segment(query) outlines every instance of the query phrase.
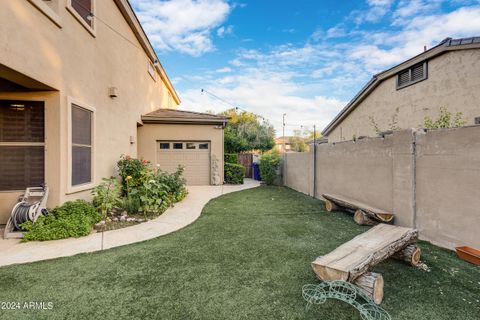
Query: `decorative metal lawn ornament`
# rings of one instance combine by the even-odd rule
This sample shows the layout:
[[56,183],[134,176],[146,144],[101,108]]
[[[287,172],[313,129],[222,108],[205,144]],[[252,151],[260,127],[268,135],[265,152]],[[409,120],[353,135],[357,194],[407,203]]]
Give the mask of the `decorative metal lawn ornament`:
[[348,303],[358,310],[363,320],[391,320],[390,315],[385,310],[378,306],[359,288],[348,282],[336,280],[334,281],[325,281],[319,284],[308,284],[302,287],[302,296],[307,302],[307,310],[314,304],[323,304],[328,298],[335,299]]

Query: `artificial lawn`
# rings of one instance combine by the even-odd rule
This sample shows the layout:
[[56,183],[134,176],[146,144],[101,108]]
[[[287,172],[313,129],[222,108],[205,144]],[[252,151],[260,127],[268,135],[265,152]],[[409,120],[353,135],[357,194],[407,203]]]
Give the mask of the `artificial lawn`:
[[[0,268],[0,302],[19,301],[54,302],[53,310],[0,310],[1,319],[199,319],[360,319],[358,312],[346,304],[338,301],[329,301],[306,311],[300,290],[304,284],[317,282],[309,264],[316,256],[325,254],[368,228],[356,225],[350,216],[343,213],[326,213],[322,202],[286,188],[276,187],[261,187],[225,195],[210,202],[196,222],[180,231],[153,240],[100,252],[28,264]],[[382,273],[385,280],[385,297],[382,307],[388,311],[393,319],[480,319],[480,275],[479,268],[457,259],[455,253],[421,242],[424,262],[431,268],[431,272],[420,270],[396,261],[388,261],[376,267],[375,271]]]

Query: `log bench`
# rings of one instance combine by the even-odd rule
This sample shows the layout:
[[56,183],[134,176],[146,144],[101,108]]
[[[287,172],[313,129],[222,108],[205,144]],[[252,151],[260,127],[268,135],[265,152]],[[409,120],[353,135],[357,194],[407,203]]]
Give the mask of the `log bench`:
[[421,250],[414,244],[418,238],[418,231],[413,229],[385,224],[379,224],[345,243],[326,255],[318,257],[311,265],[313,270],[319,279],[324,280],[341,280],[350,282],[355,284],[361,288],[379,305],[383,298],[383,276],[377,273],[369,272],[372,267],[384,260],[391,257],[407,262],[412,265],[419,265]]
[[325,206],[328,212],[333,211],[341,209],[345,210],[349,212],[354,213],[354,220],[357,224],[366,225],[374,225],[380,222],[392,222],[394,218],[394,214],[382,209],[377,208],[373,207],[354,199],[340,195],[334,194],[321,194],[325,200]]

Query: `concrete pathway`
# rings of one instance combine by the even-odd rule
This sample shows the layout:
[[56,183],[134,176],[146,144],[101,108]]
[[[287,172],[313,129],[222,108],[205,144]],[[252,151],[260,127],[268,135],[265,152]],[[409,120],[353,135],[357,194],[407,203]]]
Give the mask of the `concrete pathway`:
[[[174,232],[194,222],[200,215],[203,208],[208,201],[223,194],[259,186],[259,182],[251,179],[245,179],[245,184],[241,185],[209,186],[188,186],[189,194],[184,200],[168,210],[156,219],[126,228],[103,232],[103,249],[107,249],[133,243],[144,241]],[[0,266],[44,260],[75,255],[81,253],[98,251],[102,250],[102,233],[95,233],[88,236],[79,238],[71,238],[51,241],[22,243],[17,239],[0,239]]]

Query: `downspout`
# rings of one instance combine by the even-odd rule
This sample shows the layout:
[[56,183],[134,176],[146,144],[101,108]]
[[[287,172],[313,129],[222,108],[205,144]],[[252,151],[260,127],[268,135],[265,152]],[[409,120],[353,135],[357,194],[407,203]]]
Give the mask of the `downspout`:
[[317,197],[316,196],[316,127],[314,124],[313,128],[314,128],[313,146],[313,198]]
[[417,213],[416,194],[416,186],[417,174],[416,161],[417,151],[416,147],[417,143],[417,139],[416,130],[412,130],[413,135],[412,144],[412,196],[413,224],[413,228],[416,229],[417,227]]

